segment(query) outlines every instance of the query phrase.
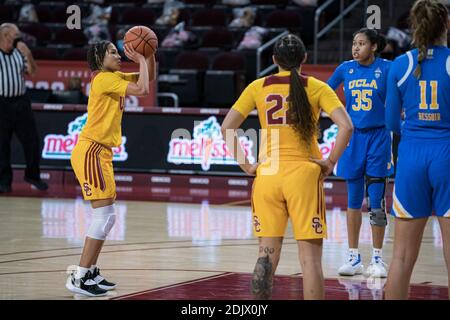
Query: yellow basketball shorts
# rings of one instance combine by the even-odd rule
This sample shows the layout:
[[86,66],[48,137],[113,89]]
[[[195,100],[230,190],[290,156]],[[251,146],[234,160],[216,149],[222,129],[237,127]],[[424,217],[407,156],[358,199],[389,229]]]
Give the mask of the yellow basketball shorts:
[[262,167],[258,168],[252,191],[252,205],[254,234],[258,237],[284,237],[289,217],[291,219],[295,240],[302,240],[326,238],[327,234],[325,210],[325,199],[320,166],[314,163],[305,161],[280,162],[278,172],[274,175],[261,175]]
[[113,158],[113,154],[112,149],[90,140],[83,140],[78,141],[72,152],[71,159],[71,164],[82,190],[83,196],[85,200],[98,200],[111,198],[115,199],[116,195],[116,189],[112,162]]

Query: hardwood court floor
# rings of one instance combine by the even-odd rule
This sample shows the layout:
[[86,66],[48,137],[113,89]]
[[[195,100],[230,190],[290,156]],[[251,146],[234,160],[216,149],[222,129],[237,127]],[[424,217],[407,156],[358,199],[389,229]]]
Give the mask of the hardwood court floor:
[[[128,201],[117,201],[117,221],[109,237],[99,262],[103,275],[119,284],[117,289],[106,298],[161,299],[248,299],[249,279],[256,260],[257,242],[252,233],[251,211],[249,206],[171,203]],[[14,197],[0,197],[0,299],[85,299],[67,292],[64,286],[67,275],[67,268],[78,263],[84,236],[90,221],[90,205],[79,199],[74,200]],[[327,211],[328,239],[324,242],[323,263],[327,286],[327,299],[380,299],[383,281],[369,281],[363,276],[348,278],[338,277],[336,270],[344,261],[347,247],[345,211]],[[433,217],[428,223],[425,232],[421,252],[411,281],[417,285],[412,288],[413,297],[419,299],[447,299],[447,277],[438,222]],[[301,271],[297,256],[297,246],[289,226],[275,282],[274,299],[301,299]],[[364,214],[360,246],[365,267],[371,261],[371,237],[368,216]],[[386,263],[391,262],[393,219],[391,218],[387,231],[384,253]]]

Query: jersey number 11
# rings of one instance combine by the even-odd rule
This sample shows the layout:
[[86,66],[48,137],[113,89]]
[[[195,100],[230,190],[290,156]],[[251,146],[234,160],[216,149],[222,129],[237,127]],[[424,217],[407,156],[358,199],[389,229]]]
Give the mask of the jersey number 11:
[[420,100],[420,104],[419,108],[425,110],[429,109],[431,110],[435,110],[439,109],[439,105],[437,101],[437,99],[438,81],[430,81],[429,83],[431,87],[431,103],[429,106],[427,103],[427,85],[428,85],[427,81],[419,81],[421,96]]

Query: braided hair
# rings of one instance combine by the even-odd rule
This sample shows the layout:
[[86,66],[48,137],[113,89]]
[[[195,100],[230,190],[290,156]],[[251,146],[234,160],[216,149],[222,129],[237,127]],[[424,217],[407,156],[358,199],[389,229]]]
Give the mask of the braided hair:
[[88,51],[87,54],[87,61],[90,68],[93,71],[101,70],[103,67],[103,63],[108,47],[111,43],[110,41],[100,41],[89,45]]
[[410,21],[413,32],[413,45],[417,47],[419,52],[418,57],[418,64],[414,72],[414,76],[417,78],[421,78],[421,65],[427,55],[427,46],[431,45],[438,40],[443,34],[447,32],[448,15],[448,11],[445,5],[436,0],[417,0],[414,4],[410,12]]
[[302,40],[297,36],[290,34],[278,40],[274,47],[273,54],[277,63],[282,69],[290,71],[290,79],[289,100],[288,98],[289,108],[287,114],[288,122],[291,126],[298,134],[301,140],[310,146],[311,141],[317,133],[317,120],[314,114],[306,93],[303,80],[297,71],[304,60],[306,55],[306,49]]

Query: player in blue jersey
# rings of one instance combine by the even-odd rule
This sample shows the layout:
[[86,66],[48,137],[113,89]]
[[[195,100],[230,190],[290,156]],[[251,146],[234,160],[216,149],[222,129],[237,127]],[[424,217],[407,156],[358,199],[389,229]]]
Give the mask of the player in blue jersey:
[[338,163],[335,173],[347,180],[348,194],[347,227],[349,248],[348,261],[337,271],[341,275],[351,276],[363,273],[364,269],[358,247],[359,237],[362,220],[361,209],[364,197],[366,196],[372,231],[373,245],[373,254],[371,262],[365,273],[367,276],[380,277],[387,277],[386,265],[382,259],[382,249],[385,230],[387,223],[385,203],[384,198],[387,178],[390,174],[391,160],[391,137],[385,126],[385,102],[387,77],[392,62],[376,56],[385,48],[385,38],[372,29],[364,28],[354,33],[353,40],[352,53],[354,60],[347,61],[339,65],[327,83],[335,90],[343,82],[346,101],[346,108],[354,125],[354,133],[347,148]]
[[[425,226],[433,211],[439,222],[442,234],[444,255],[448,272],[450,268],[450,57],[450,49],[447,48],[448,10],[443,4],[436,0],[420,0],[415,2],[410,12],[413,34],[413,44],[417,48],[397,58],[393,63],[388,81],[388,90],[386,104],[386,120],[387,128],[395,132],[401,132],[394,191],[393,213],[396,217],[395,224],[393,256],[386,286],[386,299],[406,299],[408,295],[408,288],[413,268],[418,255]],[[405,115],[403,125],[400,116],[403,110]]]

